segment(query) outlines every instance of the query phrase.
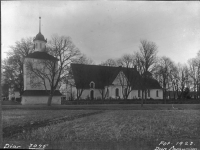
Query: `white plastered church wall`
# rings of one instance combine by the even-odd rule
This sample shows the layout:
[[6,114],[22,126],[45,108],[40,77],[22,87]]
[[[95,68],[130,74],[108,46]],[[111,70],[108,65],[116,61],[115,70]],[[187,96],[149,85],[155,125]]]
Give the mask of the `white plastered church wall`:
[[[33,66],[38,68],[42,68],[43,66],[38,62],[42,60],[38,59],[27,58],[25,59],[24,68],[24,79],[26,80],[24,80],[26,84],[24,84],[24,90],[45,90],[45,88],[43,84],[44,83],[40,83],[42,84],[38,86],[31,85],[31,80],[33,80],[33,79],[30,74],[30,70],[29,72],[28,68],[26,68],[26,63],[30,62],[33,63]],[[50,90],[50,84],[48,80],[46,79],[45,78],[45,83],[47,90]],[[38,77],[36,76],[33,82],[36,83],[42,82],[43,81]],[[48,73],[48,70],[45,70],[46,73]]]

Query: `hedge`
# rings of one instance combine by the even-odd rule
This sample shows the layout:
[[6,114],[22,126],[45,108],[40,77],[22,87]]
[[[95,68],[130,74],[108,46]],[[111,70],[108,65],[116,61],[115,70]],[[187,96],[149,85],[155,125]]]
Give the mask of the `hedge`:
[[[76,100],[72,101],[62,100],[62,105],[80,105],[97,104],[140,104],[141,102],[141,100],[132,100],[126,99],[128,100],[120,99],[121,100],[117,99],[114,99],[110,100]],[[172,99],[172,100],[167,99],[166,102],[166,104],[200,104],[200,100],[197,99],[193,100],[191,99],[187,100],[188,99],[184,100],[181,99],[177,100]],[[149,98],[147,101],[143,100],[143,103],[146,104],[165,104],[165,103],[164,99],[153,100],[149,100]]]

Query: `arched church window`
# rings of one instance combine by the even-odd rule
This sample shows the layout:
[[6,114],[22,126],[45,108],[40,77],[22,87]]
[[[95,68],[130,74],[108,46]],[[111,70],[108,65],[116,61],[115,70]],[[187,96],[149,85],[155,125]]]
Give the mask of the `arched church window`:
[[95,86],[94,82],[91,82],[90,84],[90,88],[95,88]]
[[115,91],[116,97],[120,96],[119,95],[119,89],[117,87]]
[[156,94],[156,96],[159,97],[159,93],[157,89]]

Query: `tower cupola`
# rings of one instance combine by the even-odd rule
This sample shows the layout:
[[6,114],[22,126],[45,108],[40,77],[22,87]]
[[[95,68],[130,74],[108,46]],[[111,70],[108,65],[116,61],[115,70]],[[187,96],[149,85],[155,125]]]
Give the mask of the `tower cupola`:
[[39,32],[33,40],[35,49],[37,51],[44,51],[46,47],[47,39],[45,39],[43,35],[41,33],[41,17],[39,17]]

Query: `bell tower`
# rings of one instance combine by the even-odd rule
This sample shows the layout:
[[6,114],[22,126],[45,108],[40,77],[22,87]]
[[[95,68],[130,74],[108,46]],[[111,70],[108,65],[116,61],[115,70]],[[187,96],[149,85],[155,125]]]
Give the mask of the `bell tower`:
[[44,37],[41,33],[41,17],[39,17],[39,32],[33,40],[34,44],[35,51],[41,51],[41,52],[45,50],[46,48],[47,38],[46,41]]
[[[53,63],[51,64],[56,64],[56,68],[58,66],[58,62],[59,60],[55,57],[51,55],[45,50],[47,41],[41,33],[41,17],[39,17],[39,32],[33,40],[34,44],[35,50],[34,52],[30,53],[24,58],[23,71],[24,87],[24,91],[22,95],[22,99],[21,103],[22,105],[43,104],[47,104],[49,96],[49,93],[51,89],[51,81],[48,79],[52,80],[50,76],[46,77],[46,75],[50,75],[52,70],[47,68],[49,67],[43,62]],[[60,93],[58,88],[56,88],[53,95],[52,100],[52,104],[61,104],[61,96],[62,94]],[[36,73],[34,73],[34,70],[39,70],[39,72],[43,72],[45,77],[43,78]],[[56,82],[57,78],[57,74],[54,79]],[[32,68],[26,65],[31,65],[33,69],[29,69]]]

